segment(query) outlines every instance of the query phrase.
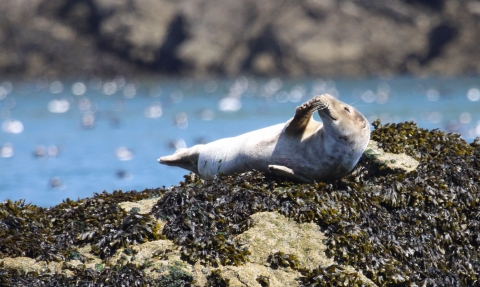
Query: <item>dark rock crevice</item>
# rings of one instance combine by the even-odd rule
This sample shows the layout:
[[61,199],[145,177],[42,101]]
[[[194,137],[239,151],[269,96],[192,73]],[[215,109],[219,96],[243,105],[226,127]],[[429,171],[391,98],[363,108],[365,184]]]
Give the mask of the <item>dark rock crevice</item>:
[[402,0],[405,2],[412,5],[418,5],[429,8],[436,11],[440,11],[444,8],[445,0]]
[[259,35],[259,36],[249,41],[247,45],[251,52],[245,60],[242,65],[242,69],[249,72],[258,73],[254,66],[254,61],[263,55],[268,55],[272,59],[275,66],[275,69],[281,73],[285,73],[285,67],[282,62],[283,50],[279,41],[276,36],[274,31],[271,26],[267,26]]
[[165,40],[158,52],[155,61],[149,65],[153,70],[158,71],[175,74],[179,74],[182,70],[186,68],[186,63],[179,58],[176,53],[178,48],[188,37],[188,32],[186,20],[182,14],[177,14],[174,18],[169,25],[168,32],[165,38]]
[[454,41],[458,33],[458,29],[450,23],[445,22],[433,28],[430,32],[428,36],[429,49],[427,55],[419,62],[424,65],[436,58],[439,57],[446,46]]
[[50,1],[42,2],[38,9],[40,15],[58,20],[82,34],[98,36],[101,23],[105,17],[107,17],[115,11],[101,11],[97,5],[95,4],[93,0],[71,0],[69,1]]

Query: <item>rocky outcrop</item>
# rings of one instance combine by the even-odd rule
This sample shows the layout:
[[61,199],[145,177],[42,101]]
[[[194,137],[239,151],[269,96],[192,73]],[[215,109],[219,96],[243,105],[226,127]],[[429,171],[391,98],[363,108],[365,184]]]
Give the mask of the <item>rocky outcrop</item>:
[[0,74],[4,76],[50,77],[69,76],[96,76],[152,74],[211,76],[234,76],[240,74],[301,76],[311,75],[328,77],[409,74],[437,74],[446,75],[479,73],[480,69],[478,54],[480,25],[480,3],[472,0],[449,1],[397,0],[390,1],[372,0],[304,0],[300,1],[278,0],[213,1],[131,0],[112,1],[108,0],[4,0],[0,8]]
[[253,171],[230,176],[221,176],[207,182],[190,173],[176,186],[125,192],[103,193],[75,201],[67,199],[59,205],[48,208],[8,200],[0,203],[0,286],[11,286],[269,286],[479,286],[480,254],[480,138],[468,144],[458,135],[418,128],[413,122],[382,125],[376,120],[370,137],[375,143],[370,145],[351,174],[339,180],[309,184],[298,184]]

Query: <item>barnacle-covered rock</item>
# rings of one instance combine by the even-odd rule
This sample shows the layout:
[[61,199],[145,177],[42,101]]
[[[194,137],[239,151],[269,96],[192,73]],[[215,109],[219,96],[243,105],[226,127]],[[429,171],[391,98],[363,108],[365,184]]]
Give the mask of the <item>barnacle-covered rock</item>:
[[397,154],[386,152],[383,149],[379,148],[378,144],[375,140],[370,140],[364,153],[364,157],[365,156],[372,160],[373,163],[378,164],[380,169],[390,169],[389,173],[390,172],[400,171],[401,172],[407,172],[414,171],[418,167],[419,163],[416,159],[403,153]]
[[288,268],[281,268],[275,269],[271,268],[267,262],[262,263],[262,264],[250,262],[240,266],[221,266],[216,268],[199,264],[195,264],[193,271],[193,275],[195,283],[195,286],[208,286],[208,280],[212,271],[218,270],[221,271],[221,275],[224,280],[228,280],[229,286],[242,286],[247,287],[252,286],[256,286],[260,287],[267,280],[259,280],[259,278],[268,278],[269,286],[298,286],[299,284],[297,280],[301,275],[299,271]]
[[118,204],[121,208],[130,213],[132,213],[132,209],[138,208],[137,213],[144,214],[149,214],[154,205],[156,204],[159,199],[160,198],[156,197],[154,198],[150,198],[137,201],[129,201],[121,202]]
[[289,257],[296,258],[287,264],[293,263],[299,268],[314,268],[319,265],[326,266],[333,264],[335,262],[324,254],[327,248],[324,243],[327,239],[317,224],[311,223],[298,223],[276,212],[260,212],[251,216],[253,220],[253,226],[248,230],[237,236],[236,240],[243,245],[248,246],[251,253],[249,261],[253,263],[273,265],[284,267],[281,262],[271,259],[280,259],[275,254],[282,254],[287,256],[287,262]]
[[[8,267],[21,270],[26,273],[31,272],[40,272],[43,270],[49,270],[54,273],[63,273],[63,262],[59,262],[51,261],[50,262],[44,261],[39,261],[35,259],[28,257],[16,257],[12,258],[8,257],[0,260],[0,268],[3,266],[8,266]],[[0,286],[4,286],[1,283]]]

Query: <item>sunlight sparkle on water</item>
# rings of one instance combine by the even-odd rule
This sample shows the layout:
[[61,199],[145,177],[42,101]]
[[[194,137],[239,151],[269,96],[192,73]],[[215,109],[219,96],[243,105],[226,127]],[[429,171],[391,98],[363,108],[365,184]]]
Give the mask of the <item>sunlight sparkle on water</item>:
[[242,106],[240,99],[239,99],[235,97],[225,97],[218,102],[218,108],[220,111],[229,112],[234,112],[239,110]]
[[209,121],[214,119],[215,117],[215,112],[213,110],[209,109],[203,109],[199,112],[199,116],[201,120],[205,121]]
[[72,93],[77,96],[80,96],[86,93],[87,89],[86,85],[84,83],[80,82],[77,82],[72,85]]
[[117,85],[114,81],[111,81],[104,83],[102,88],[102,92],[106,95],[112,95],[116,93],[118,89]]
[[209,93],[212,93],[216,91],[218,87],[217,83],[215,82],[217,81],[211,80],[207,82],[204,85],[204,90]]
[[183,93],[181,91],[177,90],[178,91],[174,91],[170,96],[170,99],[172,103],[180,103],[183,99]]
[[478,101],[480,100],[480,90],[476,88],[472,88],[468,90],[467,94],[467,98],[471,101],[473,102]]
[[13,144],[8,142],[9,143],[6,143],[2,146],[0,148],[0,157],[7,158],[12,157],[14,155],[14,151]]
[[133,159],[134,158],[134,154],[132,150],[128,149],[127,147],[121,146],[122,147],[118,147],[115,151],[116,158],[121,161],[128,161]]
[[151,104],[150,106],[145,109],[144,114],[147,118],[151,118],[153,119],[160,118],[163,114],[163,110],[161,104],[158,102]]
[[24,127],[21,121],[12,119],[8,119],[4,121],[2,125],[2,130],[7,133],[15,134],[19,134],[23,132],[24,131]]
[[0,86],[0,100],[2,100],[6,98],[8,94],[8,93],[6,88],[2,86]]
[[68,100],[64,99],[57,99],[49,102],[48,106],[48,110],[53,113],[63,113],[67,112],[70,108],[70,104],[69,104]]
[[124,87],[123,93],[125,98],[131,98],[135,97],[136,93],[137,93],[137,89],[135,85],[136,84],[130,83]]
[[175,122],[175,126],[181,129],[186,129],[188,126],[188,116],[186,112],[181,112],[177,114],[176,115],[174,120]]
[[55,81],[50,84],[50,92],[55,94],[60,93],[63,91],[63,84],[59,81]]
[[459,118],[460,122],[460,123],[465,124],[467,124],[471,122],[472,118],[471,114],[467,112],[463,112],[460,116]]
[[438,90],[434,89],[429,89],[426,93],[427,99],[430,101],[436,101],[440,98],[440,94]]

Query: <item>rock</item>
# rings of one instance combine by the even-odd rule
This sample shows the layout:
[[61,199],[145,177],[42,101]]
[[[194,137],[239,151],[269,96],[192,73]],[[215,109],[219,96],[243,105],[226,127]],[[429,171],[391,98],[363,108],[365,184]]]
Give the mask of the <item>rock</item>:
[[98,47],[98,39],[95,34],[88,33],[78,26],[63,20],[56,10],[50,10],[47,4],[57,4],[54,8],[61,10],[57,5],[62,2],[40,1],[15,1],[6,0],[0,8],[0,31],[0,43],[3,52],[0,58],[0,74],[4,76],[21,76],[29,78],[45,77],[54,78],[67,76],[72,77],[85,77],[93,75],[114,76],[120,71],[125,75],[129,75],[140,70],[133,62],[123,60],[118,56]]
[[114,1],[106,0],[61,0],[57,1],[39,0],[29,1],[5,0],[0,8],[0,43],[2,50],[0,57],[0,76],[49,77],[70,77],[157,74],[207,76],[235,76],[241,74],[297,76],[310,75],[326,77],[345,76],[371,76],[405,74],[423,75],[427,74],[452,75],[479,73],[480,65],[476,52],[479,42],[479,4],[473,0],[429,2],[416,0],[372,1],[359,0],[331,1],[306,0],[300,1],[247,0],[241,2],[230,0],[219,3],[212,0],[189,1],[153,0]]
[[138,213],[142,214],[146,214],[150,213],[151,210],[158,200],[157,198],[152,198],[154,199],[147,199],[141,200],[137,202],[123,202],[119,203],[119,206],[126,211],[130,213],[133,208],[138,208]]
[[[140,191],[103,193],[75,201],[68,199],[55,207],[41,208],[21,201],[13,202],[9,200],[0,203],[0,283],[9,286],[43,284],[55,286],[82,285],[200,286],[400,286],[429,284],[439,286],[477,286],[480,266],[480,187],[480,152],[477,141],[469,145],[458,135],[419,128],[412,122],[382,125],[376,120],[368,149],[351,174],[339,180],[312,184],[289,183],[255,171],[203,181],[192,173],[185,176],[185,180],[176,186]],[[415,171],[409,171],[416,163],[413,156],[419,163]]]
[[377,142],[370,140],[364,153],[367,157],[377,164],[384,168],[390,169],[392,171],[410,172],[416,170],[419,164],[419,162],[414,158],[403,153],[397,154],[386,152],[378,146]]

